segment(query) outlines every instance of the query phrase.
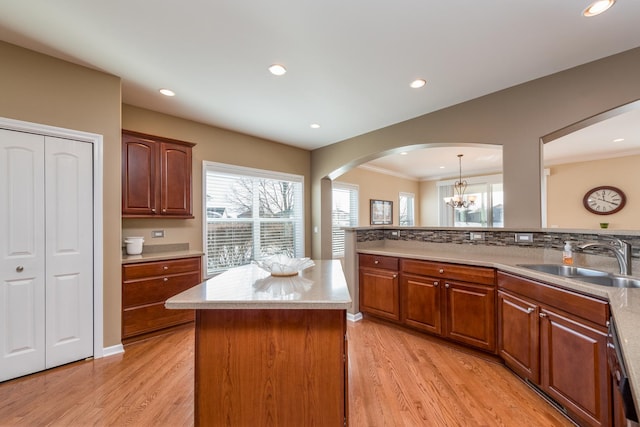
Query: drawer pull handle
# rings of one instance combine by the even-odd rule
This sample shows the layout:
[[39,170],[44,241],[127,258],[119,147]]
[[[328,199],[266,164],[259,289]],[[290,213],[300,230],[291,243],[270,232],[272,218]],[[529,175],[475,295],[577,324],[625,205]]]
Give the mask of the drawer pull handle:
[[444,274],[444,269],[439,269],[439,273],[442,274]]
[[169,267],[167,266],[163,266],[163,270],[168,270]]
[[540,313],[539,316],[540,318],[544,318],[548,316],[547,315],[546,313]]
[[163,280],[165,282],[167,282],[169,280],[166,276]]
[[374,260],[374,264],[379,264],[379,261],[378,260]]

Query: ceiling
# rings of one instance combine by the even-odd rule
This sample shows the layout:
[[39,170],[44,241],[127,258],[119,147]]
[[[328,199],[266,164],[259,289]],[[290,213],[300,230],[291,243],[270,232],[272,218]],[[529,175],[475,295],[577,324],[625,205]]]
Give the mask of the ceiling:
[[[399,0],[395,1],[345,0],[191,0],[185,3],[174,0],[114,0],[98,2],[82,0],[3,0],[0,18],[0,39],[11,43],[122,77],[122,102],[311,150],[594,60],[640,46],[640,0],[620,0],[606,13],[589,19],[580,15],[590,0],[472,1]],[[266,68],[273,63],[281,63],[289,70],[283,77],[272,76]],[[427,86],[412,90],[408,83],[417,78],[426,79]],[[168,87],[177,93],[172,99],[162,96],[157,91]],[[463,169],[472,164],[471,151],[463,159]],[[450,151],[445,157],[451,157],[457,170],[457,157]],[[309,127],[313,122],[321,125],[317,130]]]

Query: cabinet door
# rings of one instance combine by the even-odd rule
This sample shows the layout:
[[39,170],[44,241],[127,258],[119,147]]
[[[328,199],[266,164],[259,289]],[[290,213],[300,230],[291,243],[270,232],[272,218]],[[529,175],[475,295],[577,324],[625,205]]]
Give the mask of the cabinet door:
[[192,215],[191,196],[191,188],[192,148],[187,146],[176,144],[166,143],[162,143],[160,147],[160,152],[161,174],[160,185],[161,215],[173,215],[188,216]]
[[610,403],[611,380],[608,370],[606,352],[606,333],[579,321],[560,314],[543,307],[540,314],[541,364],[541,388],[567,409],[581,425],[598,426],[607,426],[611,424]]
[[403,322],[407,325],[411,326],[439,335],[442,333],[441,298],[441,288],[439,279],[403,274],[401,277],[401,282],[403,309]]
[[450,339],[484,350],[495,352],[496,348],[496,327],[495,305],[496,293],[494,287],[476,284],[445,281],[446,312],[445,335]]
[[154,215],[157,211],[157,203],[160,198],[159,190],[157,185],[159,174],[157,167],[157,146],[156,142],[123,134],[122,149],[122,213],[133,215]]
[[400,320],[399,309],[399,288],[398,273],[395,271],[376,269],[361,268],[359,281],[360,287],[360,307],[363,312],[372,314],[389,319],[396,320]]
[[537,305],[505,292],[498,291],[498,352],[507,365],[519,375],[530,380],[535,383],[539,383],[539,323],[538,319],[539,309]]

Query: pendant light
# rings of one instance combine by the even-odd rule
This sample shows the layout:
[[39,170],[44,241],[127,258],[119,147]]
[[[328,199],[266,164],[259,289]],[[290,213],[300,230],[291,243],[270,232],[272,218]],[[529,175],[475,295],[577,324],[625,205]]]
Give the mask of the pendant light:
[[461,160],[464,154],[458,154],[457,156],[459,160],[459,178],[454,184],[454,196],[445,198],[445,203],[455,209],[466,208],[475,205],[476,196],[470,196],[466,197],[464,193],[467,187],[467,181],[462,179],[461,164]]

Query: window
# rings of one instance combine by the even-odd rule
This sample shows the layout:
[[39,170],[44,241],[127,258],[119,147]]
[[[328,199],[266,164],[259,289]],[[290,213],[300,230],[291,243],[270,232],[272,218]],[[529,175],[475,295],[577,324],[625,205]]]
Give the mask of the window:
[[415,197],[413,193],[404,193],[402,191],[399,195],[399,226],[415,226],[414,200]]
[[358,186],[351,184],[333,182],[332,187],[332,238],[333,258],[344,257],[344,244],[345,234],[341,227],[355,227],[358,223]]
[[465,196],[475,196],[475,204],[467,208],[453,208],[445,204],[444,198],[453,196],[453,186],[454,180],[448,181],[442,181],[438,183],[438,196],[440,209],[439,222],[439,226],[468,227],[504,227],[503,198],[503,190],[502,175],[491,175],[486,176],[467,178],[468,185],[465,191]]
[[304,253],[303,176],[267,171],[209,162],[204,162],[204,200],[205,212],[204,231],[206,246],[207,276],[275,254],[285,254],[291,257],[303,257]]

